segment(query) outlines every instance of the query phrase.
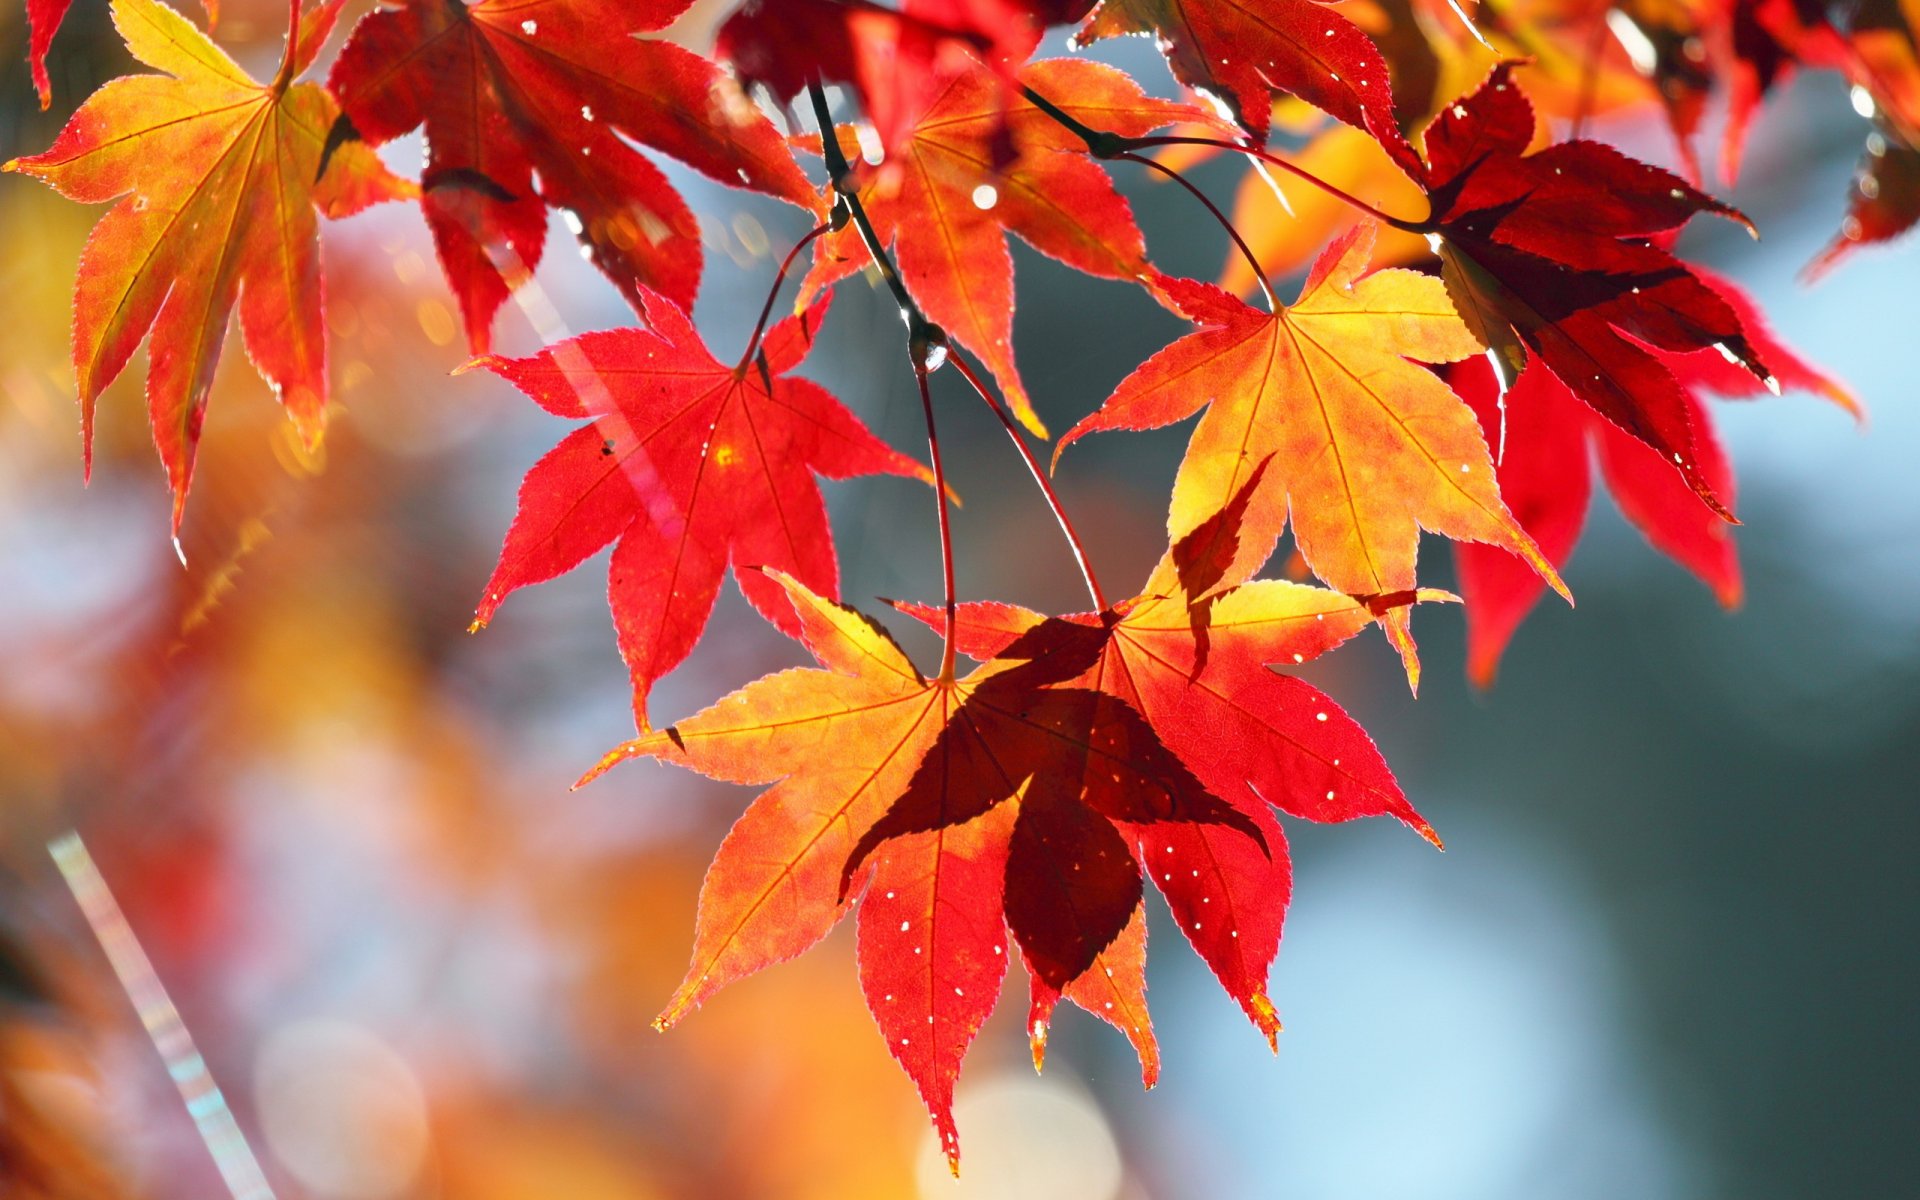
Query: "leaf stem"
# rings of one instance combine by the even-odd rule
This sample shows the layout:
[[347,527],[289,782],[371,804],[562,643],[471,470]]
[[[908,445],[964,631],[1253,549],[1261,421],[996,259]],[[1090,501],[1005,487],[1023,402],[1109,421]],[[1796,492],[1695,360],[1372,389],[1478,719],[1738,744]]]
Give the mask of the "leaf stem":
[[1392,216],[1355,197],[1311,172],[1256,145],[1217,138],[1176,135],[1129,137],[1088,126],[1024,83],[1021,88],[1024,97],[1037,108],[1081,139],[1093,157],[1104,159],[1130,157],[1140,150],[1159,146],[1188,145],[1230,150],[1253,157],[1289,172],[1345,203],[1394,228],[1417,234],[1428,232],[1428,222],[1410,222]]
[[269,88],[272,95],[276,97],[283,95],[293,80],[301,27],[302,0],[289,0],[289,24],[285,49],[278,71]]
[[928,378],[950,355],[945,331],[928,319],[907,290],[860,200],[850,164],[840,146],[822,86],[817,78],[809,80],[808,92],[821,138],[822,152],[836,197],[834,220],[827,228],[838,228],[850,219],[886,282],[908,329],[908,349],[925,416],[938,510],[945,602],[944,648],[938,680],[949,683],[954,679],[957,623],[955,573],[948,496]]
[[1168,177],[1185,189],[1207,209],[1225,230],[1252,270],[1264,296],[1270,312],[1278,311],[1279,303],[1266,273],[1249,245],[1229,218],[1195,185],[1177,170],[1151,158],[1130,152],[1122,152],[1117,158],[1148,167]]
[[1258,146],[1221,139],[1178,135],[1159,136],[1125,139],[1127,151],[1161,146],[1182,145],[1210,147],[1234,151],[1280,168],[1310,184],[1336,199],[1391,227],[1413,234],[1423,234],[1431,231],[1427,221],[1409,221],[1395,217],[1361,200],[1303,168]]
[[1109,606],[1092,568],[1086,549],[1053,487],[1012,418],[987,388],[973,367],[957,351],[949,354],[949,360],[987,405],[1012,441],[1044,496],[1072,551],[1096,610],[1104,612]]
[[782,261],[742,356],[735,368],[735,375],[743,374],[760,343],[768,322],[775,301],[792,265],[802,250],[834,227],[830,224],[823,224],[816,227],[796,242]]
[[952,682],[955,670],[957,621],[955,572],[948,496],[928,379],[929,369],[925,356],[915,355],[914,372],[925,417],[931,465],[938,507],[938,519],[942,561],[944,594],[944,622],[942,659],[938,678],[941,683]]

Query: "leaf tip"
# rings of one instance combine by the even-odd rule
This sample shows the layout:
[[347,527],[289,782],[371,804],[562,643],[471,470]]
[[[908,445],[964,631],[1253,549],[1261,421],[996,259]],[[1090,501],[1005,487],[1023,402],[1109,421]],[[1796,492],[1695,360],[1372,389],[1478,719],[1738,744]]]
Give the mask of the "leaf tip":
[[1436,849],[1445,852],[1445,847],[1443,840],[1431,824],[1423,820],[1418,820],[1412,824],[1415,831]]
[[1266,1039],[1271,1053],[1278,1054],[1278,1037],[1284,1027],[1270,998],[1262,991],[1255,991],[1248,997],[1247,1008],[1257,1027]]
[[1030,1028],[1030,1048],[1033,1065],[1037,1075],[1043,1073],[1050,1027],[1044,1018],[1037,1018],[1032,1021]]
[[1575,601],[1570,589],[1558,572],[1548,563],[1542,577],[1552,590],[1564,600],[1571,607],[1575,607]]
[[595,780],[618,763],[641,753],[640,744],[643,739],[637,738],[619,746],[608,752],[591,768],[571,785],[570,790],[576,790]]
[[504,361],[500,356],[491,354],[479,354],[452,368],[449,372],[449,376],[459,376],[477,368],[496,370]]
[[1469,682],[1477,690],[1483,692],[1491,691],[1496,682],[1500,655],[1496,652],[1477,652],[1471,655],[1467,670]]

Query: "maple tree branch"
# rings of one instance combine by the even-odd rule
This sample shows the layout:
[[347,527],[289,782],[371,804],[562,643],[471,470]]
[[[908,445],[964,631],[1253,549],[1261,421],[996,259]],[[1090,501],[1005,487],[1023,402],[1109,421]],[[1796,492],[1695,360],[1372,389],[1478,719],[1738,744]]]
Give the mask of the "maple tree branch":
[[1225,230],[1252,270],[1265,298],[1270,312],[1277,311],[1280,305],[1263,267],[1240,232],[1226,215],[1195,185],[1177,170],[1151,158],[1130,152],[1125,152],[1115,157],[1148,167],[1168,177],[1185,189],[1207,209]]
[[279,68],[269,88],[270,93],[276,97],[283,95],[292,82],[300,33],[302,10],[302,0],[289,0],[290,14],[286,45]]
[[859,197],[851,166],[839,144],[836,130],[821,84],[815,79],[808,82],[808,91],[821,139],[822,150],[836,197],[836,209],[843,208],[858,230],[872,260],[880,271],[910,329],[934,328],[907,290]]
[[1094,158],[1140,160],[1135,152],[1153,147],[1179,145],[1201,146],[1234,151],[1279,167],[1343,202],[1396,229],[1418,234],[1428,232],[1427,223],[1406,221],[1392,216],[1357,198],[1309,171],[1254,144],[1221,139],[1180,135],[1128,137],[1086,125],[1024,83],[1021,87],[1022,95],[1037,108],[1081,139]]
[[942,682],[951,682],[954,677],[957,621],[955,575],[948,496],[928,379],[929,369],[926,356],[916,356],[914,371],[927,427],[930,459],[937,499],[944,588],[944,620],[942,660],[938,678]]
[[1109,605],[1093,571],[1087,552],[1059,497],[1012,418],[987,388],[975,370],[956,352],[950,355],[951,362],[991,410],[1020,454],[1045,498],[1071,549],[1097,611],[1105,612]]
[[938,679],[948,683],[954,678],[957,620],[955,575],[948,496],[928,378],[951,356],[945,331],[929,320],[908,291],[860,199],[850,165],[840,145],[823,89],[817,78],[808,82],[808,92],[821,137],[822,151],[836,197],[834,219],[829,228],[841,228],[848,219],[854,223],[871,258],[883,276],[908,328],[908,349],[924,411],[937,501],[945,599],[944,647]]
[[797,241],[785,257],[770,288],[755,326],[741,358],[735,368],[735,375],[742,374],[759,345],[780,290],[794,262],[802,250],[835,227],[832,223],[817,226]]

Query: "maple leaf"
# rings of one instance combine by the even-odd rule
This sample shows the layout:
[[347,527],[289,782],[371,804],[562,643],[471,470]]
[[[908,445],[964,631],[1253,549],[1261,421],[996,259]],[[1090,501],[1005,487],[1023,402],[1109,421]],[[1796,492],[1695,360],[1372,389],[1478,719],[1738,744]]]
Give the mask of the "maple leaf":
[[731,64],[744,85],[763,85],[778,104],[787,105],[813,80],[849,84],[883,147],[894,148],[925,109],[957,78],[970,74],[984,61],[1010,76],[1031,54],[1045,25],[1079,18],[1088,4],[1030,4],[1015,0],[909,0],[897,10],[860,0],[747,0],[717,31],[716,57]]
[[[1406,270],[1365,273],[1375,234],[1370,222],[1341,234],[1322,252],[1294,306],[1264,314],[1211,285],[1171,280],[1162,285],[1202,329],[1161,350],[1123,381],[1105,404],[1062,436],[1054,457],[1087,432],[1162,427],[1206,408],[1176,477],[1167,526],[1176,543],[1228,505],[1244,486],[1250,493],[1232,561],[1220,572],[1226,585],[1247,580],[1265,563],[1291,514],[1297,547],[1316,575],[1343,593],[1382,594],[1413,589],[1419,529],[1500,545],[1524,555],[1556,589],[1564,585],[1501,500],[1486,444],[1470,409],[1420,362],[1443,363],[1467,357],[1481,348],[1450,306],[1441,281]],[[1390,612],[1384,625],[1417,685],[1418,664],[1404,607]]]
[[[1593,462],[1625,518],[1654,546],[1704,581],[1724,606],[1737,607],[1742,597],[1741,573],[1731,528],[1650,448],[1594,415],[1555,375],[1531,364],[1502,398],[1490,364],[1471,359],[1450,368],[1450,381],[1476,412],[1489,438],[1504,437],[1504,453],[1497,469],[1502,495],[1546,556],[1558,567],[1569,561],[1583,528],[1591,490]],[[1479,687],[1490,687],[1507,644],[1540,596],[1542,584],[1526,565],[1498,548],[1463,544],[1455,547],[1460,584],[1467,606],[1469,678]],[[1704,397],[1750,398],[1767,391],[1754,377],[1711,350],[1659,356],[1683,387],[1702,472],[1717,494],[1733,499],[1735,483],[1732,467],[1715,434]],[[1820,394],[1858,417],[1858,405],[1844,387],[1772,338],[1750,300],[1730,282],[1702,273],[1702,279],[1732,305],[1785,386]]]
[[[859,168],[858,194],[882,243],[892,245],[904,283],[929,318],[984,361],[1023,424],[1039,434],[1045,431],[1017,371],[1012,345],[1013,269],[1004,234],[1015,233],[1039,251],[1089,275],[1151,284],[1154,276],[1130,208],[1079,137],[1023,99],[1005,102],[995,73],[981,67],[949,83],[882,165]],[[1149,98],[1126,75],[1111,67],[1080,60],[1050,60],[1029,65],[1019,77],[1044,95],[1061,97],[1060,106],[1077,120],[1127,136],[1143,135],[1170,124],[1210,119],[1197,107]],[[872,258],[852,226],[821,239],[816,261],[802,288],[802,299],[866,266]],[[840,131],[841,144],[851,160],[859,160],[857,142],[850,130]]]
[[[1392,814],[1438,846],[1439,838],[1408,801],[1367,733],[1333,701],[1306,682],[1267,665],[1298,666],[1341,644],[1381,617],[1419,600],[1453,600],[1444,592],[1424,590],[1363,599],[1280,580],[1217,589],[1233,568],[1239,535],[1264,463],[1219,516],[1197,528],[1164,556],[1140,594],[1103,611],[1052,618],[1009,604],[968,602],[957,609],[956,645],[965,655],[996,664],[1024,662],[1067,687],[1098,691],[1134,711],[1209,792],[1231,805],[1262,834],[1258,844],[1224,823],[1199,823],[1125,827],[1183,934],[1272,1046],[1281,1024],[1265,989],[1292,888],[1285,839],[1268,806],[1304,819],[1328,823]],[[1134,1037],[1146,1072],[1155,1066],[1142,995],[1119,973],[1110,988],[1143,1014],[1141,1022],[1127,1022],[1070,992],[1069,996]],[[1037,1062],[1046,1040],[1047,994],[1042,973],[1029,1022]],[[937,629],[944,623],[942,609],[900,602],[895,606]],[[1130,962],[1131,946],[1115,957]]]
[[661,151],[713,178],[811,208],[814,194],[777,131],[749,102],[731,92],[717,66],[674,44],[630,36],[664,27],[687,6],[684,0],[479,0],[411,0],[361,18],[328,78],[350,123],[336,131],[335,142],[361,137],[376,145],[422,127],[428,144],[421,201],[445,274],[459,302],[473,351],[486,351],[494,315],[513,289],[530,276],[542,256],[548,206],[569,212],[591,261],[637,306],[644,287],[691,308],[702,274],[699,231],[691,211],[658,167],[631,147],[630,141]]
[[1476,338],[1496,354],[1508,379],[1518,376],[1531,352],[1596,412],[1673,463],[1697,493],[1728,520],[1732,516],[1707,479],[1691,424],[1685,392],[1651,349],[1684,352],[1713,348],[1741,363],[1764,383],[1772,378],[1733,308],[1663,247],[1642,239],[1676,229],[1696,213],[1711,212],[1749,225],[1744,216],[1671,174],[1595,142],[1568,141],[1526,156],[1535,128],[1533,108],[1511,78],[1512,64],[1500,64],[1476,93],[1444,110],[1425,133],[1431,218],[1417,227],[1435,235],[1448,294]]
[[1907,233],[1920,221],[1920,149],[1877,130],[1868,135],[1866,152],[1859,163],[1849,190],[1848,212],[1837,235],[1808,266],[1804,274],[1809,281],[1826,273],[1850,252],[1863,245],[1890,241]]
[[1809,26],[1797,25],[1802,16],[1785,5],[1768,5],[1765,12],[1801,32],[1794,49],[1803,62],[1838,69],[1848,78],[1855,108],[1875,122],[1850,188],[1848,210],[1838,234],[1806,268],[1806,279],[1818,279],[1856,247],[1898,238],[1920,221],[1920,37],[1914,29],[1920,10],[1911,0],[1867,0],[1846,10],[1844,32],[1820,20]]
[[[26,0],[26,12],[29,29],[28,60],[40,107],[44,111],[49,108],[51,99],[51,83],[47,70],[46,61],[52,42],[71,6],[71,0]],[[217,23],[219,10],[218,0],[204,0],[203,7],[207,14],[209,30]]]
[[324,310],[316,206],[331,216],[344,216],[379,200],[405,197],[413,191],[362,148],[336,158],[321,175],[322,144],[337,109],[323,88],[290,82],[311,64],[344,2],[333,0],[308,12],[273,81],[259,85],[186,19],[157,0],[113,0],[112,17],[134,58],[166,74],[122,76],[107,83],[82,105],[45,153],[9,161],[3,169],[34,175],[76,201],[118,203],[97,222],[82,253],[74,300],[73,357],[89,470],[95,402],[150,331],[152,337],[146,393],[153,436],[173,489],[173,529],[179,529],[206,407],[230,315],[237,305],[247,353],[311,446],[322,436],[328,395]]
[[[1046,992],[1094,998],[1075,983],[1098,963],[1127,965],[1139,954],[1140,867],[1122,830],[1219,825],[1257,854],[1265,852],[1259,824],[1208,792],[1130,706],[1103,692],[1055,685],[1088,667],[1082,643],[1038,659],[987,663],[963,679],[922,677],[885,633],[859,614],[824,600],[789,576],[775,574],[798,615],[803,638],[824,670],[793,669],[759,680],[687,720],[613,750],[582,782],[629,757],[653,757],[734,782],[778,782],[754,801],[723,843],[703,888],[689,973],[657,1023],[667,1028],[725,984],[804,950],[820,939],[857,899],[861,987],[891,1052],[916,1082],[951,1160],[958,1162],[951,1098],[963,1055],[997,1000],[1012,937]],[[1136,977],[1116,974],[1121,995],[1143,995]]]
[[1417,176],[1420,162],[1397,123],[1388,66],[1374,40],[1329,5],[1308,0],[1102,0],[1074,39],[1079,46],[1122,34],[1154,34],[1176,78],[1186,85],[1220,99],[1258,142],[1265,142],[1270,128],[1270,97],[1277,92],[1291,93],[1341,121],[1372,134],[1405,171]]
[[[781,322],[768,332],[756,360],[729,367],[715,360],[686,316],[671,300],[642,290],[639,297],[648,327],[583,334],[525,359],[485,357],[475,362],[510,382],[558,417],[589,419],[528,471],[500,558],[477,609],[475,627],[484,626],[512,590],[557,576],[613,542],[609,598],[622,655],[630,668],[640,728],[647,728],[646,703],[652,683],[686,659],[705,626],[728,563],[777,568],[824,592],[837,589],[837,571],[826,511],[813,475],[837,478],[882,473],[932,479],[925,467],[886,446],[822,387],[786,374],[805,357],[826,305]],[[798,633],[797,621],[781,587],[757,571],[735,575],[750,602],[784,631]]]

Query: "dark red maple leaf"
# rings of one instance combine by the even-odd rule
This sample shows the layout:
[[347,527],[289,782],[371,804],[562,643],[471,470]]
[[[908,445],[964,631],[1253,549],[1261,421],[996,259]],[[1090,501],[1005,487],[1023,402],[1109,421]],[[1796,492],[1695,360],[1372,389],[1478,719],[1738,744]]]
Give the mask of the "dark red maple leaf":
[[1725,517],[1731,515],[1703,468],[1685,391],[1655,353],[1715,349],[1766,382],[1773,378],[1733,307],[1667,250],[1645,239],[1676,229],[1696,213],[1713,213],[1746,223],[1744,216],[1665,170],[1638,162],[1601,143],[1570,140],[1527,155],[1535,130],[1534,109],[1512,79],[1512,64],[1501,64],[1477,92],[1443,111],[1424,134],[1427,160],[1423,181],[1433,206],[1429,220],[1415,227],[1433,235],[1450,297],[1469,329],[1496,354],[1508,379],[1516,378],[1533,354],[1593,410],[1673,463],[1699,495]]
[[1807,267],[1808,279],[1822,275],[1856,247],[1895,239],[1920,222],[1920,35],[1913,6],[1898,0],[1865,0],[1811,18],[1785,7],[1782,0],[1762,9],[1771,19],[1768,28],[1800,34],[1793,44],[1801,63],[1838,69],[1848,80],[1854,107],[1874,121],[1849,194],[1848,211],[1839,233]]
[[[647,729],[646,702],[652,683],[684,660],[704,629],[728,563],[778,569],[825,593],[837,590],[837,568],[825,509],[814,478],[886,473],[931,480],[926,468],[887,447],[819,385],[785,375],[805,357],[826,305],[779,323],[768,332],[757,360],[730,367],[715,360],[684,313],[671,301],[643,290],[639,296],[648,327],[583,334],[526,359],[484,358],[476,363],[507,379],[556,416],[588,420],[528,472],[502,553],[476,612],[476,628],[487,623],[510,591],[566,572],[613,542],[609,597],[620,647],[631,673],[639,725]],[[756,570],[736,575],[747,598],[783,631],[799,632],[782,587]]]
[[[1552,373],[1531,364],[1502,398],[1489,363],[1475,359],[1448,367],[1450,383],[1476,412],[1489,439],[1502,439],[1505,451],[1496,469],[1502,497],[1553,564],[1567,563],[1581,535],[1589,502],[1593,461],[1623,516],[1654,546],[1702,579],[1729,608],[1742,600],[1741,573],[1731,527],[1699,498],[1656,452],[1595,415]],[[1454,552],[1467,609],[1469,676],[1477,686],[1490,687],[1506,645],[1544,591],[1536,572],[1522,560],[1494,546],[1458,543]],[[1735,483],[1732,467],[1715,434],[1705,397],[1749,398],[1766,392],[1754,377],[1712,350],[1659,356],[1684,389],[1701,471],[1716,493],[1732,501]],[[1850,392],[1771,337],[1750,301],[1731,283],[1702,273],[1701,278],[1729,303],[1786,386],[1819,394],[1858,414]]]
[[[1132,849],[1143,829],[1168,839],[1189,828],[1218,826],[1252,857],[1281,852],[1257,820],[1210,793],[1131,707],[1109,693],[1060,684],[1090,667],[1101,651],[1083,626],[1052,622],[1032,637],[1055,645],[1039,658],[991,661],[965,677],[923,678],[884,632],[858,613],[822,599],[788,575],[769,579],[787,590],[804,639],[824,670],[789,670],[757,681],[671,728],[645,734],[610,753],[587,779],[628,757],[654,757],[739,783],[772,783],[729,832],[703,886],[693,962],[658,1025],[665,1028],[727,983],[812,946],[857,900],[861,987],[890,1050],[917,1084],[951,1160],[958,1161],[951,1100],[963,1055],[996,1003],[1013,944],[1050,996],[1065,990],[1083,1003],[1100,994],[1076,985],[1088,971],[1118,964],[1117,1003],[1141,994],[1127,967],[1138,951],[1141,866]],[[1268,909],[1243,919],[1279,924],[1285,890],[1259,897]]]
[[1730,185],[1738,177],[1751,124],[1766,96],[1789,81],[1804,59],[1828,63],[1839,43],[1824,17],[1795,0],[1721,0],[1711,32],[1720,75],[1727,81],[1728,109],[1722,144],[1721,173]]
[[[956,636],[961,652],[994,664],[1025,663],[1006,677],[1050,678],[1063,687],[1105,695],[1134,714],[1210,794],[1220,797],[1261,835],[1258,846],[1237,827],[1221,821],[1121,826],[1188,940],[1271,1043],[1281,1026],[1266,992],[1267,974],[1279,946],[1291,881],[1284,837],[1268,806],[1305,819],[1328,822],[1391,814],[1438,844],[1432,828],[1411,806],[1369,736],[1337,704],[1311,685],[1268,665],[1298,666],[1350,639],[1388,611],[1446,593],[1412,592],[1361,600],[1322,588],[1265,580],[1214,593],[1221,580],[1232,578],[1241,521],[1259,482],[1259,469],[1216,520],[1202,524],[1166,554],[1139,595],[1103,611],[1052,618],[1012,605],[976,602],[960,606]],[[1034,1019],[1043,1020],[1062,982],[1041,963],[1034,986]],[[899,608],[938,629],[942,609],[902,603]],[[1043,1044],[1044,1024],[1032,1033]]]
[[460,303],[470,345],[484,352],[494,316],[513,288],[532,273],[543,250],[548,206],[571,213],[592,260],[636,306],[643,287],[691,307],[702,274],[699,232],[691,211],[657,166],[627,144],[632,141],[663,152],[726,184],[747,187],[810,208],[814,193],[773,125],[729,86],[717,66],[674,44],[630,36],[662,28],[685,8],[688,0],[408,0],[403,6],[371,12],[356,25],[328,80],[351,124],[337,127],[333,138],[360,136],[377,145],[421,127],[428,143],[421,201],[446,275]]

